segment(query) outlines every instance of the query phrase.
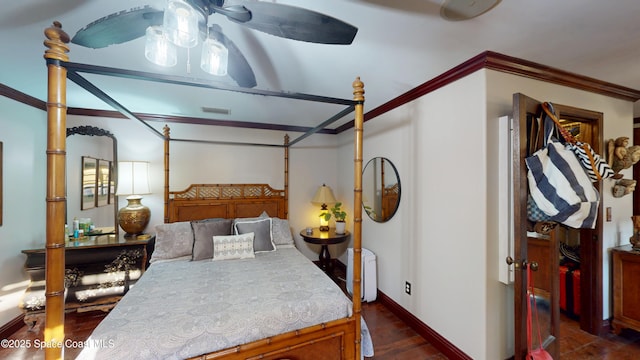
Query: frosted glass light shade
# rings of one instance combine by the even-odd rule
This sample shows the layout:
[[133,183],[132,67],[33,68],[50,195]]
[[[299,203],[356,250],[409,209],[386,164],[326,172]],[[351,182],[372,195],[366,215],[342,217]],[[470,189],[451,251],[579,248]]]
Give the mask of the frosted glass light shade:
[[194,47],[198,44],[199,28],[199,22],[205,24],[205,18],[203,13],[193,7],[183,0],[168,0],[166,8],[164,12],[163,24],[165,37],[171,42],[177,46],[188,48]]
[[228,60],[228,49],[220,42],[213,38],[209,37],[205,41],[202,48],[201,65],[202,70],[210,74],[218,76],[224,76],[227,74]]
[[123,161],[118,163],[118,175],[117,194],[118,196],[125,195],[138,195],[149,194],[151,193],[149,185],[148,166],[148,162],[136,161]]
[[149,26],[146,31],[145,56],[149,61],[160,66],[171,67],[177,65],[177,60],[176,47],[165,38],[162,27],[156,26]]

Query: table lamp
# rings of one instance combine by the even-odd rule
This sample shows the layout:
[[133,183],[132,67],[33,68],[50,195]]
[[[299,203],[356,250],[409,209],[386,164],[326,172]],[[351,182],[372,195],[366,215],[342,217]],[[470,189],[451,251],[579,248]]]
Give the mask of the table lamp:
[[331,188],[324,184],[319,187],[314,196],[311,202],[312,204],[321,206],[321,212],[319,216],[320,220],[320,224],[319,231],[328,231],[329,229],[328,220],[325,215],[329,211],[326,205],[335,203],[336,201]]

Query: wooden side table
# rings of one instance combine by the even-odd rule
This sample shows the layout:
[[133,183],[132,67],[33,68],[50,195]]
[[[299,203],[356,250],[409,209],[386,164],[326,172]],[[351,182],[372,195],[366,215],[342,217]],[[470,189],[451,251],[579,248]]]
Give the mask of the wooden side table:
[[319,228],[313,228],[312,233],[307,233],[306,229],[302,230],[300,234],[306,243],[321,245],[321,250],[319,256],[319,263],[322,270],[330,276],[333,276],[333,266],[330,253],[328,249],[328,245],[339,244],[349,239],[350,233],[346,230],[344,234],[338,234],[335,232],[335,228],[331,228],[327,231],[320,231]]
[[629,245],[612,248],[613,283],[613,317],[612,326],[614,333],[619,334],[623,328],[630,328],[640,332],[640,308],[639,304],[640,298],[640,283],[638,279],[640,276],[640,251],[634,249]]

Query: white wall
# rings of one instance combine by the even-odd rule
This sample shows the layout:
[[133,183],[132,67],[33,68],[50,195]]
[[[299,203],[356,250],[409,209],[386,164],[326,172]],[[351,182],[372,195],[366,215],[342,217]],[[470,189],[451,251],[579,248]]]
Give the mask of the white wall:
[[28,284],[28,277],[23,269],[25,258],[21,251],[44,243],[45,238],[46,194],[45,184],[46,178],[46,113],[42,111],[0,96],[0,140],[3,144],[3,219],[0,229],[0,326],[12,320],[20,314],[17,304]]
[[[402,190],[400,204],[395,216],[388,223],[376,223],[365,217],[363,224],[363,246],[373,251],[378,256],[378,286],[380,290],[473,358],[501,358],[485,354],[489,335],[486,330],[486,241],[486,186],[485,75],[480,71],[364,124],[364,162],[376,156],[383,156],[390,159],[398,169]],[[353,188],[353,174],[339,183],[343,192]],[[347,152],[351,146],[347,141],[351,134],[341,136],[340,152]],[[338,164],[343,173],[352,166],[351,159],[345,159]],[[405,280],[412,283],[412,296],[404,293]]]
[[[378,288],[471,357],[479,359],[503,359],[513,355],[513,289],[498,282],[498,266],[505,260],[498,257],[497,200],[498,190],[495,173],[497,144],[493,132],[498,117],[512,114],[512,94],[518,91],[535,98],[604,112],[604,139],[631,134],[633,103],[493,71],[481,70],[367,122],[364,128],[364,162],[375,156],[384,156],[393,161],[399,172],[402,189],[400,208],[392,220],[384,224],[375,223],[365,217],[363,223],[363,245],[378,255]],[[613,221],[605,224],[604,254],[603,265],[605,318],[609,318],[609,256],[606,249],[625,241],[630,235],[631,197],[615,199],[611,196],[609,180],[604,186],[604,207],[612,206]],[[353,189],[352,158],[339,158],[340,192],[346,193]],[[347,153],[352,147],[351,134],[340,134],[339,153]],[[412,296],[404,294],[404,281],[412,282]]]

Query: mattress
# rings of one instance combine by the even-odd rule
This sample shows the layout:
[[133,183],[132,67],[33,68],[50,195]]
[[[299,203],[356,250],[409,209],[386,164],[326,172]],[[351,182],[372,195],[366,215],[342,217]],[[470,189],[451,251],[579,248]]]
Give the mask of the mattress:
[[129,292],[96,328],[87,341],[78,359],[181,359],[215,351],[291,331],[351,316],[352,304],[337,285],[295,248],[279,248],[275,252],[257,253],[255,259],[243,259],[216,261],[174,261],[155,263],[143,275]]

